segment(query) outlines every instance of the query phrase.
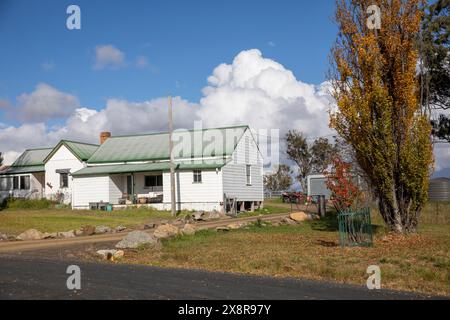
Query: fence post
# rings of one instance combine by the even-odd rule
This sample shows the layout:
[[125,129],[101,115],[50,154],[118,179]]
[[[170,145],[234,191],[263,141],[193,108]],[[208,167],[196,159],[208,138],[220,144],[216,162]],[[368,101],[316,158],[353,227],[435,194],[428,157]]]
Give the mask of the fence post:
[[318,195],[318,202],[319,216],[321,217],[325,217],[326,211],[326,204],[325,197],[324,195],[320,195],[319,197]]

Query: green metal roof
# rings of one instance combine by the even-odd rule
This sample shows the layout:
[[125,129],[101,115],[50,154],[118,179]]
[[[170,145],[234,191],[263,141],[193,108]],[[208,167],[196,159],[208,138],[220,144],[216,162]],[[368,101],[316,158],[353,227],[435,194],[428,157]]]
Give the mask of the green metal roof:
[[80,142],[67,140],[61,140],[51,151],[46,157],[43,162],[47,162],[56,152],[62,145],[66,146],[76,157],[82,161],[85,161],[89,159],[92,155],[98,148],[99,146],[98,145]]
[[[88,163],[112,163],[117,162],[140,161],[169,160],[169,153],[168,132],[159,133],[110,137],[102,144],[88,160]],[[173,135],[175,158],[193,158],[217,156],[227,156],[231,155],[240,139],[249,126],[236,126],[234,127],[214,128],[210,129],[181,131],[175,131]]]
[[[86,167],[71,174],[74,176],[97,175],[108,174],[129,173],[138,172],[142,172],[165,171],[170,170],[170,166],[169,162],[161,162],[157,163],[128,164],[112,165],[101,165]],[[211,169],[220,168],[226,164],[227,160],[223,159],[214,159],[216,160],[204,161],[178,162],[175,163],[175,169],[178,170]]]
[[11,166],[14,167],[33,166],[42,165],[44,164],[44,160],[47,156],[52,150],[52,148],[43,148],[39,149],[28,149],[21,154]]
[[95,152],[98,149],[99,145],[90,144],[78,142],[64,140],[69,149],[73,151],[78,157],[84,161],[89,159]]
[[45,169],[44,165],[39,165],[35,166],[31,166],[15,167],[12,166],[2,171],[0,171],[0,175],[4,175],[23,174],[28,173],[43,172],[46,170]]

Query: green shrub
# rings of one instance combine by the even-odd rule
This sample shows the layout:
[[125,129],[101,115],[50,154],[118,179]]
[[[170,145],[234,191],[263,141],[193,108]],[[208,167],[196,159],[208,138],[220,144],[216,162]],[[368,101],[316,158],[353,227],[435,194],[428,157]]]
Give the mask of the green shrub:
[[5,201],[5,208],[10,209],[46,209],[54,207],[55,203],[47,199],[24,199],[10,198]]

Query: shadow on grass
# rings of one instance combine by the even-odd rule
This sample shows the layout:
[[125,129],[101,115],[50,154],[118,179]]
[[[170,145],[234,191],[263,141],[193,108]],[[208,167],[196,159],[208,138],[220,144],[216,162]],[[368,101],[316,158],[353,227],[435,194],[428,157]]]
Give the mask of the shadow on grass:
[[5,198],[4,200],[0,201],[0,211],[1,211],[7,208],[7,203]]
[[317,244],[321,246],[328,247],[338,247],[340,243],[333,241],[317,240],[316,243]]
[[337,214],[336,212],[326,212],[328,213],[324,217],[319,220],[314,220],[310,222],[310,225],[312,230],[321,231],[338,231],[339,229]]

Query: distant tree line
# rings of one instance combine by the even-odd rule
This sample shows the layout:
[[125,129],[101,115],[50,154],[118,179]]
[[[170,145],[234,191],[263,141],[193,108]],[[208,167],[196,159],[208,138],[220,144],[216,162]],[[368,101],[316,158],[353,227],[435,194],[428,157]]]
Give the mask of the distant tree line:
[[[289,130],[285,137],[287,158],[295,164],[296,168],[296,178],[302,188],[302,192],[307,192],[307,176],[314,173],[322,173],[332,162],[333,158],[337,153],[337,146],[329,142],[327,138],[322,137],[315,139],[312,143],[308,143],[308,138],[305,134],[298,130]],[[287,164],[282,164],[277,167],[273,173],[266,174],[264,178],[264,183],[267,190],[274,191],[281,191],[289,189],[293,183],[294,170]]]

